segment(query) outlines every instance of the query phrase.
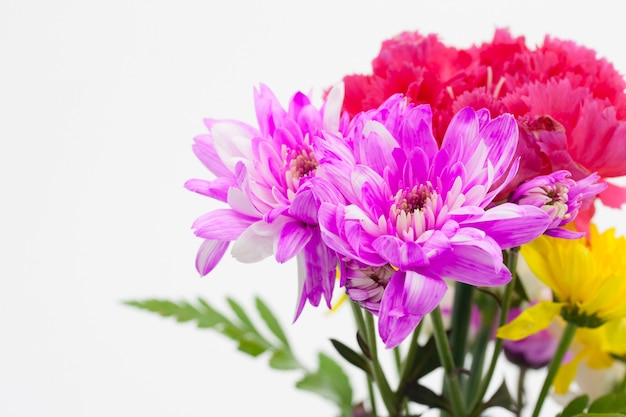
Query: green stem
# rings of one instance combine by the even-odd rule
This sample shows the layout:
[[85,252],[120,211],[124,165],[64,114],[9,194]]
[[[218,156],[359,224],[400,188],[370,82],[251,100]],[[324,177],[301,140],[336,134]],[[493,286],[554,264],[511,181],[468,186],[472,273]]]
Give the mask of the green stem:
[[[506,265],[512,275],[511,281],[506,285],[501,308],[498,325],[500,327],[506,324],[511,304],[513,292],[516,285],[517,275],[516,271],[519,252],[520,247],[515,247],[507,250]],[[489,368],[482,382],[478,395],[475,397],[471,407],[472,412],[469,416],[479,416],[482,404],[482,400],[486,393],[493,377],[498,360],[502,351],[503,343],[503,339],[497,338],[495,343]]]
[[451,320],[451,326],[450,343],[454,362],[457,368],[463,368],[466,351],[467,336],[469,329],[471,313],[473,290],[473,286],[460,282],[456,282],[455,287],[455,294]]
[[519,369],[517,385],[517,395],[516,404],[517,402],[516,413],[517,417],[521,417],[522,413],[523,405],[524,389],[525,379],[527,368],[522,366]]
[[553,381],[561,365],[563,359],[575,335],[578,326],[570,322],[568,322],[562,335],[558,346],[548,368],[548,372],[545,379],[532,415],[532,417],[538,417]]
[[[367,340],[367,330],[365,322],[363,318],[362,311],[360,307],[354,302],[350,301],[351,307],[358,331],[365,340]],[[375,394],[372,378],[368,373],[367,378],[367,383],[369,395],[370,403],[371,410],[373,417],[377,417],[377,410]]]
[[412,366],[414,362],[419,349],[418,341],[423,322],[423,319],[414,331],[413,331],[408,350],[400,372],[400,379],[398,388],[398,392],[401,392],[406,384],[412,376],[410,374]]
[[472,353],[472,361],[469,379],[466,385],[465,398],[468,404],[476,397],[480,385],[485,359],[486,350],[490,339],[493,326],[493,322],[489,323],[483,323],[478,334]]
[[433,331],[439,356],[445,372],[445,377],[450,397],[451,404],[455,417],[460,417],[464,415],[465,406],[460,386],[458,375],[446,333],[441,312],[439,305],[431,314],[433,326]]
[[408,403],[407,403],[404,392],[404,386],[414,377],[409,373],[411,373],[419,347],[418,341],[423,322],[423,319],[413,332],[409,343],[409,347],[405,358],[401,365],[399,373],[400,375],[398,386],[395,394],[401,399],[404,404],[404,410],[406,415],[409,415]]
[[373,316],[370,312],[365,312],[366,317],[367,339],[368,346],[371,354],[374,375],[374,379],[377,385],[383,401],[389,413],[389,417],[399,417],[400,407],[398,403],[396,394],[391,389],[386,379],[378,358],[377,349],[377,342],[375,325]]

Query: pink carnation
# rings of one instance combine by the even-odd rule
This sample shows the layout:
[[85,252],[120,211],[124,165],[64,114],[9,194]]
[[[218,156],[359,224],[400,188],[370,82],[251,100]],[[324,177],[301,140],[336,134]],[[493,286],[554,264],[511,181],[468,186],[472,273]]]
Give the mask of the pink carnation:
[[[517,176],[498,197],[503,200],[523,181],[560,170],[568,170],[577,182],[596,172],[602,179],[626,175],[626,81],[607,60],[598,58],[595,51],[572,42],[546,37],[542,45],[530,50],[524,37],[513,37],[507,29],[498,29],[492,41],[464,49],[446,46],[434,35],[423,36],[418,33],[403,33],[383,43],[378,57],[372,61],[373,73],[369,75],[351,75],[344,77],[346,92],[344,108],[350,115],[375,108],[394,93],[404,93],[413,104],[430,104],[433,114],[433,131],[440,144],[453,115],[464,107],[487,108],[493,117],[507,112],[514,115],[520,128],[520,138],[516,153],[522,160]],[[610,184],[599,197],[609,207],[619,207],[626,199],[626,190]],[[591,214],[587,212],[580,218],[589,218]]]

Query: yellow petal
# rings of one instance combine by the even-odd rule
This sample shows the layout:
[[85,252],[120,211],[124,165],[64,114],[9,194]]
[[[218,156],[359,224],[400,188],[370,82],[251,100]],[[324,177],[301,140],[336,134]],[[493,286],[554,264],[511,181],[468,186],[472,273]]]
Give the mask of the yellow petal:
[[545,301],[536,304],[525,310],[511,322],[501,327],[497,331],[497,337],[509,340],[519,340],[536,333],[548,327],[552,321],[560,312],[564,304]]
[[553,290],[559,300],[568,299],[570,294],[569,289],[567,285],[562,285],[562,268],[559,253],[559,244],[566,239],[556,239],[552,240],[545,236],[541,236],[530,243],[522,246],[520,252],[529,267],[536,277]]
[[561,365],[554,380],[553,385],[557,394],[564,394],[568,392],[569,387],[571,383],[574,379],[576,375],[579,363],[581,362],[585,355],[585,351],[580,351],[573,359],[566,363]]

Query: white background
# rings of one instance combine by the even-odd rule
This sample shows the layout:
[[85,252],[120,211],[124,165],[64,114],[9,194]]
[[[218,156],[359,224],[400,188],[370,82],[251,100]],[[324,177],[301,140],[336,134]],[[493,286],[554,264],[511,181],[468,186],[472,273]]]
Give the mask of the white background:
[[[333,314],[307,307],[298,323],[290,325],[296,297],[295,265],[264,262],[259,265],[240,265],[227,256],[211,275],[200,280],[194,268],[195,251],[200,243],[189,227],[196,217],[218,206],[213,201],[182,189],[187,178],[209,178],[191,151],[192,137],[204,131],[203,117],[235,118],[254,123],[252,89],[262,81],[274,90],[283,103],[298,90],[321,90],[353,72],[368,72],[382,41],[404,30],[439,33],[444,42],[461,47],[490,40],[496,27],[509,27],[514,35],[525,35],[530,45],[540,42],[545,34],[578,41],[612,61],[621,72],[626,71],[626,25],[614,2],[550,1],[328,1],[142,1],[138,0],[78,1],[0,1],[0,417],[95,417],[246,416],[257,415],[318,417],[335,415],[335,408],[318,397],[292,388],[298,374],[270,371],[264,358],[254,360],[236,351],[232,342],[210,331],[204,331],[121,305],[123,300],[155,297],[176,300],[202,296],[221,309],[228,294],[250,308],[255,294],[261,295],[282,318],[301,358],[313,367],[317,350],[333,353],[327,338],[336,337],[352,345],[353,329],[347,308]],[[623,233],[623,212],[600,210],[600,227],[617,226]]]

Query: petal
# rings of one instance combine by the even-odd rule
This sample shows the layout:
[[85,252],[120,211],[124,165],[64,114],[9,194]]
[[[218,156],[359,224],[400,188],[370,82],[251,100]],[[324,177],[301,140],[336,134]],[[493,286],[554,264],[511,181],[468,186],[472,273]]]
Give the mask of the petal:
[[232,176],[232,172],[226,167],[218,155],[215,149],[211,135],[206,134],[204,135],[200,135],[194,138],[194,145],[192,145],[192,150],[198,158],[205,166],[209,170],[218,177],[225,177]]
[[311,237],[312,233],[311,228],[297,221],[290,221],[284,225],[279,236],[276,252],[276,259],[279,263],[283,263],[289,260],[302,250]]
[[232,209],[217,209],[200,217],[194,222],[192,226],[195,230],[195,234],[206,239],[215,239],[225,241],[232,241],[238,239],[243,232],[252,224],[258,220],[244,215]]
[[295,316],[294,321],[298,318],[307,300],[314,306],[318,306],[322,295],[326,302],[328,308],[331,308],[332,295],[336,279],[336,274],[338,259],[334,252],[327,247],[323,242],[318,230],[314,230],[309,241],[306,245],[303,251],[299,252],[297,256],[299,288],[298,303]]
[[231,253],[234,258],[243,263],[252,263],[260,261],[272,255],[274,251],[274,241],[285,223],[277,222],[270,224],[263,221],[258,221],[250,226],[234,243]]
[[224,121],[213,125],[211,132],[213,139],[215,149],[219,158],[230,171],[234,172],[235,166],[237,162],[243,159],[249,160],[253,159],[251,144],[252,136],[248,128],[241,123]]
[[564,304],[546,301],[542,301],[532,306],[525,310],[513,320],[507,324],[499,328],[496,335],[498,338],[510,340],[519,340],[529,336],[547,328],[555,317],[559,314]]
[[196,270],[203,276],[207,275],[217,264],[222,258],[230,243],[229,241],[210,240],[208,239],[201,244],[196,257]]
[[429,313],[437,307],[445,294],[447,286],[443,280],[426,276],[413,272],[404,272],[398,271],[391,279],[386,288],[381,303],[378,325],[381,338],[388,349],[395,347],[403,341],[415,328],[425,315]]
[[508,169],[513,159],[517,145],[518,139],[518,125],[512,115],[508,114],[504,114],[492,120],[481,130],[478,136],[487,145],[488,153],[488,158],[491,162],[495,171],[494,176],[496,179],[503,175]]
[[[499,257],[494,252],[495,248],[487,250],[481,246],[490,247],[488,236],[484,241],[477,241],[473,244],[463,243],[464,244],[453,243],[451,251],[429,266],[429,271],[441,277],[458,281],[477,286],[497,286],[505,284],[509,282],[511,278],[511,273],[502,265],[501,251]],[[495,242],[491,241],[496,249]]]
[[323,124],[324,130],[330,131],[332,133],[338,132],[340,118],[345,92],[345,88],[343,82],[340,82],[332,87],[326,97],[326,100],[323,107]]
[[445,133],[442,145],[440,150],[446,150],[450,156],[451,160],[464,162],[467,158],[463,151],[471,151],[475,149],[474,145],[479,131],[479,123],[475,111],[469,107],[465,107],[454,115]]
[[506,203],[497,206],[485,211],[484,215],[464,220],[460,223],[462,227],[468,226],[483,230],[489,236],[495,240],[502,249],[512,248],[530,242],[542,234],[550,223],[550,217],[542,210],[536,207],[527,205],[518,205],[510,203]]
[[389,263],[403,271],[412,270],[417,267],[427,266],[429,262],[420,245],[414,242],[405,242],[394,236],[384,235],[375,239],[372,243],[373,248],[377,251],[379,255]]

